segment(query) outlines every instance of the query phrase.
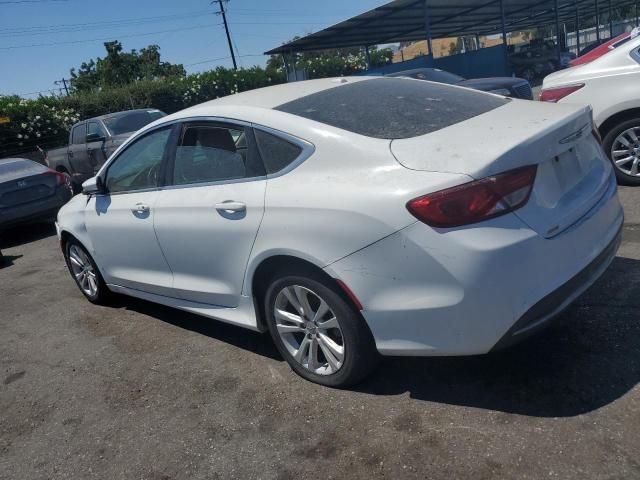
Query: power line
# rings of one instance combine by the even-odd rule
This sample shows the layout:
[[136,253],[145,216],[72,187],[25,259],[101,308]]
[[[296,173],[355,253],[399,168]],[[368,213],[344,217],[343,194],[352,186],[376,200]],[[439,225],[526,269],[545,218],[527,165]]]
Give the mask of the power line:
[[5,4],[31,4],[35,3],[54,2],[65,2],[69,0],[2,0],[4,1],[0,1],[0,5]]
[[[225,60],[231,58],[231,56],[223,56],[225,57],[220,57],[216,58],[208,59],[196,62],[195,63],[185,64],[186,67],[198,65],[207,63],[211,63],[216,61]],[[237,56],[240,58],[253,57],[263,56],[263,54],[246,54],[245,55],[241,55]]]
[[98,22],[37,26],[0,29],[0,36],[25,36],[49,34],[66,33],[94,30],[104,28],[115,28],[142,25],[152,23],[181,20],[196,17],[200,17],[211,12],[201,11],[186,14],[124,19],[115,19]]
[[[76,40],[72,41],[58,42],[24,45],[0,46],[0,50],[4,50],[26,48],[48,46],[63,45],[83,43],[95,41],[106,41],[113,40],[112,36],[107,38],[99,38]],[[142,33],[138,34],[118,35],[118,38],[128,38],[173,32],[197,29],[210,27],[210,25],[198,25],[196,26],[189,27]]]

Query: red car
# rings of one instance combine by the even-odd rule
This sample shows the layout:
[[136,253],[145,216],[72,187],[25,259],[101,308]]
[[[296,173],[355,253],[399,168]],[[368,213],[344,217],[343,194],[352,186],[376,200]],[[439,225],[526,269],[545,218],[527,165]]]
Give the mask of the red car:
[[637,28],[630,32],[626,32],[602,44],[573,60],[569,62],[570,67],[572,67],[584,64],[589,63],[604,55],[610,51],[616,48],[624,43],[640,34],[640,30]]

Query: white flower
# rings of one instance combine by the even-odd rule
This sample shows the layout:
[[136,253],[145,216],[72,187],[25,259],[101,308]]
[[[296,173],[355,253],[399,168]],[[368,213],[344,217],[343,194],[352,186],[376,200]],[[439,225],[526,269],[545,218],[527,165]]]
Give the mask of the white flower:
[[40,138],[41,134],[37,132],[36,135],[36,137]]
[[27,124],[25,123],[21,123],[21,125],[22,129],[26,129],[27,128]]
[[17,138],[20,139],[24,138],[23,137],[23,135],[21,134],[17,134]]

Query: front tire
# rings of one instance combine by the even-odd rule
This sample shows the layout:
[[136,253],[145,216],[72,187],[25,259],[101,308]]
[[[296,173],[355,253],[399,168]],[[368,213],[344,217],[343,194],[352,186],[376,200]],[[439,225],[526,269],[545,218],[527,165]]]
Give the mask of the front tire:
[[362,380],[376,367],[379,357],[373,338],[362,317],[343,296],[337,286],[329,280],[317,275],[285,274],[276,278],[268,288],[265,297],[265,315],[270,333],[279,352],[297,374],[310,381],[323,385],[338,388],[343,388],[354,385]]
[[66,264],[79,289],[90,302],[96,304],[106,304],[111,297],[111,293],[108,289],[94,261],[84,247],[77,241],[72,239],[66,242],[64,251]]
[[640,117],[624,121],[607,132],[603,141],[603,148],[611,160],[619,183],[622,184],[635,186],[640,185]]

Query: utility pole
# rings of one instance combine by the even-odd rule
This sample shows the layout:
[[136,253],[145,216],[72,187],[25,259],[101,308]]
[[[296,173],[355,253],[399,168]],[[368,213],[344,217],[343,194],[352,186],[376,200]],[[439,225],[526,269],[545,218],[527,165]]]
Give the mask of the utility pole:
[[54,81],[55,86],[56,85],[63,84],[66,94],[67,95],[69,95],[69,92],[68,87],[66,81],[68,79],[63,78],[60,80]]
[[[217,0],[220,7],[220,12],[217,12],[217,14],[221,15],[223,20],[225,30],[229,48],[233,64],[234,70],[237,70],[237,65],[235,55],[233,50],[232,43],[226,17],[225,11],[224,9],[223,0]],[[224,0],[227,1],[229,0]]]

